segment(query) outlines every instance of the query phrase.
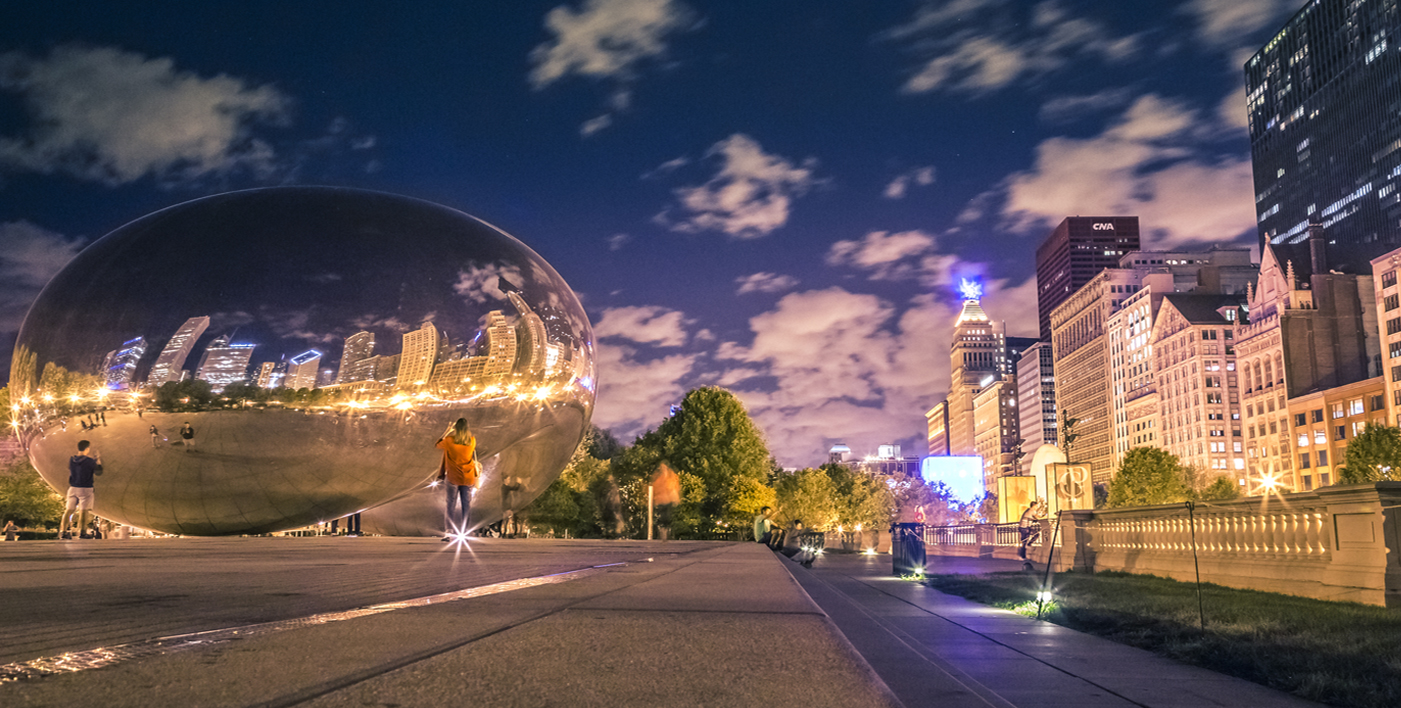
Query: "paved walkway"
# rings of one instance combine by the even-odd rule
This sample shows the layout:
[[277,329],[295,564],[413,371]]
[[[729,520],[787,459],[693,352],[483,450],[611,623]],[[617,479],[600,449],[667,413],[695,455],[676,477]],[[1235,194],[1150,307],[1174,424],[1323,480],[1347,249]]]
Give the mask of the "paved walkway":
[[[756,544],[612,541],[478,540],[465,550],[429,538],[238,538],[0,543],[0,706],[434,706],[464,704],[499,706],[796,706],[981,708],[1015,706],[1311,706],[1276,692],[1032,619],[975,604],[889,575],[890,557],[828,555],[806,570]],[[933,558],[935,573],[1018,568],[1015,562]],[[18,670],[61,672],[5,682]]]
[[[1311,706],[1319,705],[1240,679],[1183,664],[1137,649],[1000,609],[993,608],[891,576],[890,556],[823,555],[810,570],[784,560],[800,583],[906,706],[1027,708],[1125,706],[1160,708]],[[1020,562],[930,556],[927,565],[929,573],[982,573],[1020,570]]]
[[[60,657],[55,663],[83,665],[104,655],[126,658],[106,667],[0,684],[2,706],[371,706],[820,706],[887,707],[899,704],[771,553],[757,544],[479,540],[463,553],[431,539],[181,539],[116,542],[30,542],[0,545],[0,567],[0,585],[1,645],[35,635],[13,658]],[[430,588],[502,587],[492,594],[338,619],[337,611],[421,596]],[[178,632],[228,628],[231,622],[260,625],[168,642],[155,652],[139,641]],[[521,588],[500,579],[543,575],[556,580]],[[105,651],[63,655],[101,645]]]

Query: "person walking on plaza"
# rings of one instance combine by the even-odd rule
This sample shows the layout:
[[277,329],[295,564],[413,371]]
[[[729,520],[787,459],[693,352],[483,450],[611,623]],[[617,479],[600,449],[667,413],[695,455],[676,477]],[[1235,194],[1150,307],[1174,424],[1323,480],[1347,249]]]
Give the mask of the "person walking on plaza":
[[161,439],[157,426],[153,424],[149,427],[149,431],[151,438],[151,443],[153,448],[157,448]]
[[[80,440],[77,446],[78,454],[71,457],[69,461],[70,478],[65,511],[61,521],[60,539],[72,539],[71,529],[75,525],[79,530],[79,538],[91,538],[87,532],[94,501],[94,476],[102,474],[101,456],[88,440]],[[79,523],[73,524],[72,518],[76,511]]]
[[476,439],[469,430],[465,418],[459,418],[436,444],[437,449],[444,450],[438,480],[443,481],[446,491],[445,530],[444,542],[463,537],[467,534],[472,492],[478,481],[479,469],[476,453]]
[[651,480],[651,485],[653,489],[653,501],[656,512],[656,524],[662,542],[668,540],[670,534],[672,522],[672,515],[676,506],[681,500],[681,490],[679,476],[663,461],[659,465]]
[[1020,542],[1018,553],[1020,559],[1027,560],[1029,547],[1034,539],[1039,535],[1040,529],[1039,521],[1045,514],[1040,501],[1035,499],[1023,513],[1018,522],[1018,528],[1020,536]]
[[18,529],[12,520],[7,520],[3,530],[5,534],[5,541],[16,541],[17,539]]
[[184,441],[185,452],[189,452],[195,445],[195,431],[188,421],[185,421],[179,432]]

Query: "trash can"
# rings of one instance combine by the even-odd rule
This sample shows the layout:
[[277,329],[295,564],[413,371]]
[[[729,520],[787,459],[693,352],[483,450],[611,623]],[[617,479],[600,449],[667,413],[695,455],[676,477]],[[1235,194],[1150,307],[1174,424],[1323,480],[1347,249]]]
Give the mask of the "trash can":
[[926,560],[923,532],[924,525],[919,523],[897,523],[892,525],[891,531],[892,573],[897,576],[903,576],[924,572]]

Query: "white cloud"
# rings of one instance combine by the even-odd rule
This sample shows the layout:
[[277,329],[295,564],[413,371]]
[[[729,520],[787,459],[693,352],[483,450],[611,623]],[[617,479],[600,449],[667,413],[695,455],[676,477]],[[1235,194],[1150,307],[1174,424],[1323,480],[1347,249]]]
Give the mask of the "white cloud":
[[615,86],[608,100],[608,111],[582,124],[580,134],[587,137],[610,126],[616,113],[627,109],[631,102],[631,92],[628,88],[636,79],[640,67],[644,62],[664,57],[668,49],[667,36],[694,26],[694,14],[688,6],[676,0],[586,0],[578,11],[563,5],[553,8],[545,16],[545,26],[553,36],[551,40],[534,47],[530,56],[533,66],[529,79],[537,91],[570,76],[609,81]]
[[1043,104],[1040,110],[1040,119],[1050,123],[1065,123],[1108,110],[1121,108],[1133,98],[1127,88],[1104,89],[1094,94],[1055,97]]
[[1063,68],[1079,57],[1092,57],[1108,62],[1120,62],[1137,54],[1137,37],[1114,37],[1104,24],[1071,16],[1055,0],[1047,0],[1031,6],[1012,0],[956,0],[942,3],[931,0],[921,5],[911,20],[882,34],[887,39],[905,43],[923,61],[901,88],[909,94],[944,90],[973,94],[989,93],[1021,81],[1032,80]]
[[271,85],[251,86],[243,80],[222,75],[206,78],[176,68],[171,58],[151,58],[114,48],[60,46],[41,59],[14,52],[0,55],[0,89],[21,94],[31,121],[26,134],[0,137],[0,164],[16,169],[47,173],[59,172],[112,185],[124,184],[151,174],[163,179],[185,180],[242,168],[261,174],[274,169],[273,148],[250,133],[253,122],[284,120],[291,101]]
[[825,260],[830,266],[848,265],[872,272],[872,279],[895,279],[914,275],[919,265],[919,257],[929,253],[937,243],[935,237],[918,230],[893,233],[883,231],[868,232],[862,239],[838,241],[831,246]]
[[1238,47],[1244,41],[1250,41],[1250,35],[1262,29],[1273,29],[1281,27],[1286,17],[1299,9],[1302,4],[1297,0],[1193,0],[1182,7],[1180,11],[1195,17],[1198,23],[1198,38],[1206,44],[1224,48]]
[[580,127],[580,135],[584,137],[588,137],[608,127],[612,124],[613,120],[612,114],[604,114],[584,122]]
[[815,178],[816,159],[808,158],[799,167],[782,157],[764,152],[761,146],[747,135],[735,134],[711,146],[706,157],[720,157],[721,165],[716,175],[704,184],[673,190],[685,215],[680,221],[673,221],[667,209],[655,219],[677,231],[688,232],[717,231],[742,239],[762,237],[783,226],[789,217],[792,200],[805,194],[819,181]]
[[69,238],[25,221],[0,223],[0,333],[12,333],[18,330],[33,301],[47,282],[82,249],[85,240],[78,238]]
[[901,199],[905,197],[911,185],[920,186],[927,186],[933,183],[935,179],[935,168],[926,166],[915,168],[899,175],[890,182],[883,191],[883,195],[889,199]]
[[599,387],[593,422],[601,428],[609,429],[624,440],[649,428],[655,427],[668,415],[670,406],[680,401],[688,387],[682,383],[690,374],[698,357],[693,354],[676,354],[642,361],[634,347],[601,343],[597,346],[595,362],[598,373]]
[[629,306],[606,309],[592,330],[598,339],[613,338],[665,347],[676,347],[684,345],[688,339],[684,325],[688,322],[682,312],[654,306]]
[[631,240],[631,235],[624,233],[617,233],[607,238],[606,241],[608,243],[610,251],[616,251],[620,249]]
[[798,281],[795,277],[768,272],[760,272],[737,278],[736,282],[739,286],[736,294],[744,294],[754,292],[763,292],[772,293],[791,289],[797,285]]
[[523,275],[519,267],[512,265],[488,264],[484,266],[478,266],[474,264],[458,272],[458,280],[453,286],[455,292],[471,302],[480,304],[495,300],[506,300],[508,295],[500,289],[500,279],[504,277],[509,282],[517,287],[524,283]]
[[1006,179],[1007,198],[1002,214],[1015,229],[1041,228],[1071,214],[1137,214],[1145,231],[1157,237],[1144,247],[1169,248],[1191,242],[1228,240],[1254,228],[1253,181],[1248,157],[1211,155],[1200,148],[1204,141],[1234,127],[1217,124],[1185,106],[1150,94],[1142,97],[1098,136],[1084,139],[1057,137],[1043,141],[1037,148],[1034,167]]

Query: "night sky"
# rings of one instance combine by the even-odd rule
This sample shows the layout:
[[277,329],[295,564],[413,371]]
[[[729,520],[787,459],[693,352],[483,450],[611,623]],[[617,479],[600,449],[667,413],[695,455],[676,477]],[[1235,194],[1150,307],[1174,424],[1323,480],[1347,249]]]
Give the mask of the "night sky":
[[890,441],[922,452],[924,415],[948,387],[948,340],[961,276],[984,279],[983,307],[1014,335],[1035,336],[1034,248],[1064,215],[1139,215],[1146,248],[1254,242],[1253,202],[1244,114],[1243,63],[1303,4],[1301,0],[1190,0],[1183,2],[918,2],[574,0],[569,2],[455,3],[256,2],[230,3],[9,3],[0,20],[0,373],[29,304],[49,277],[86,244],[153,210],[223,191],[278,185],[335,185],[387,191],[442,203],[489,221],[533,247],[575,288],[595,325],[601,385],[595,421],[626,439],[657,423],[691,386],[721,384],[740,394],[784,465],[816,464],[837,440],[863,455]]

